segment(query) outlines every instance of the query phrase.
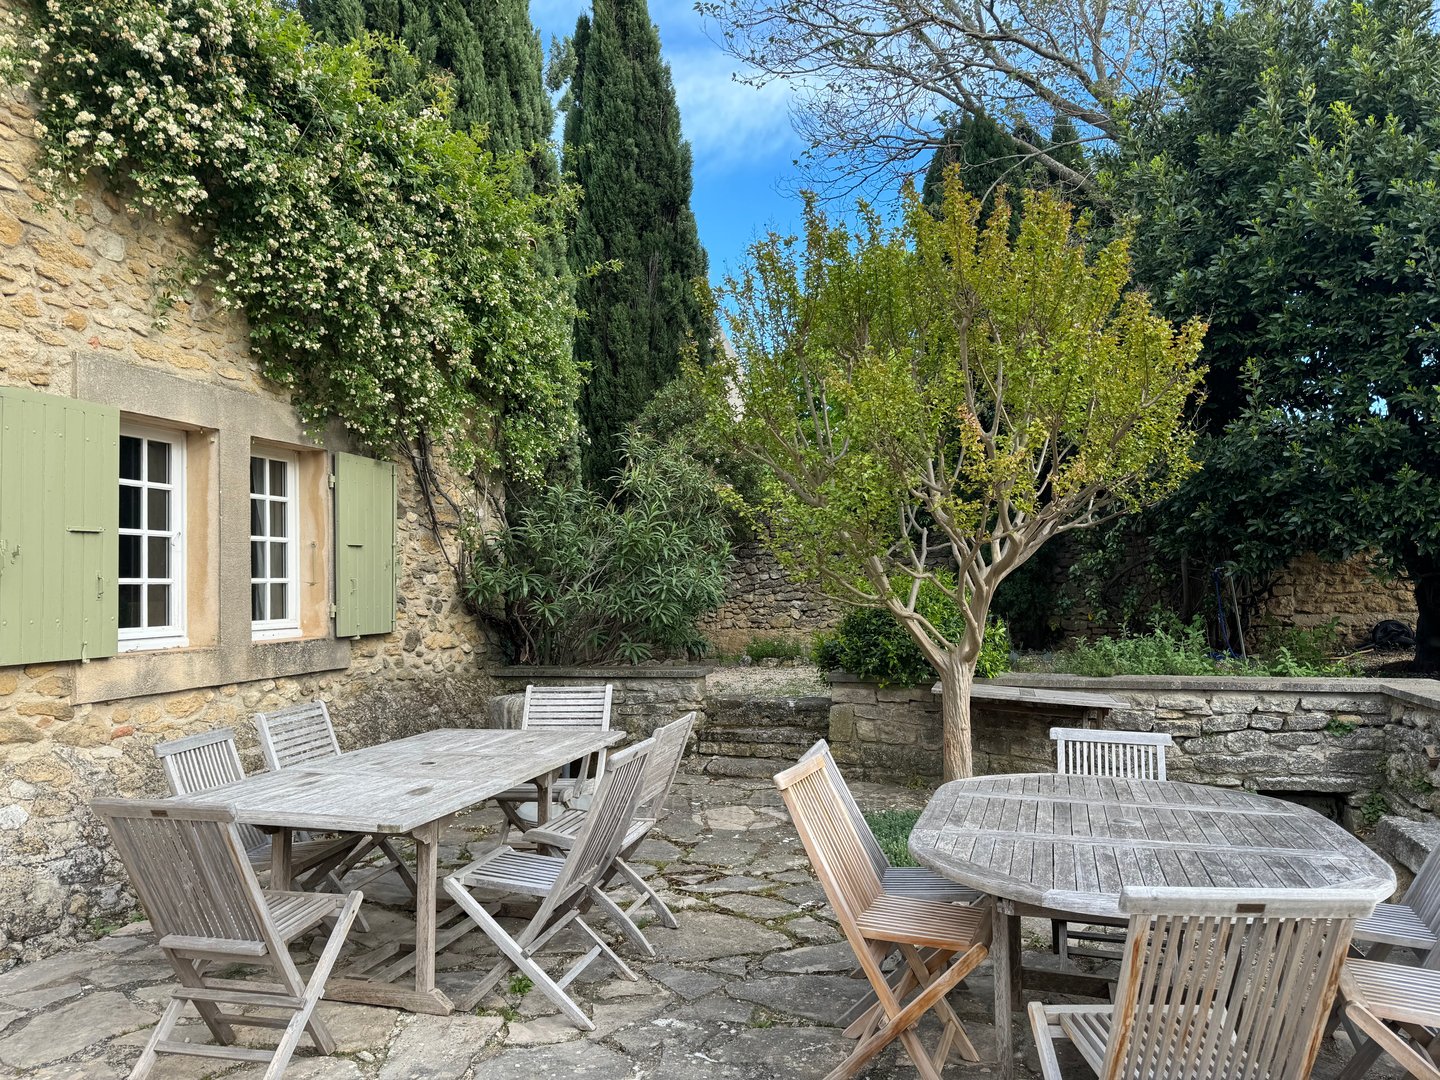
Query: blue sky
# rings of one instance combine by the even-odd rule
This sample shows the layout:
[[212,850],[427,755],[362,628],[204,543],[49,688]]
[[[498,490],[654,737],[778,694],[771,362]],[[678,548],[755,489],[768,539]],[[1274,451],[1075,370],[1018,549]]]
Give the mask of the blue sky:
[[[738,268],[750,243],[770,228],[790,233],[798,229],[800,209],[794,160],[803,148],[789,118],[790,95],[783,86],[773,85],[760,90],[735,82],[731,77],[738,65],[707,36],[707,25],[688,0],[649,0],[650,13],[660,32],[663,56],[671,69],[685,133],[694,154],[694,193],[692,202],[703,244],[709,252],[711,280],[718,282],[726,271]],[[531,18],[547,47],[551,37],[572,34],[578,14],[589,10],[589,0],[531,0]]]

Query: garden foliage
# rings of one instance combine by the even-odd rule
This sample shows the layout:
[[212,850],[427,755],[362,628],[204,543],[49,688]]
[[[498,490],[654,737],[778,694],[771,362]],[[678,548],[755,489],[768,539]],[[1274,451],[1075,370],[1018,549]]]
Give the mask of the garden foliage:
[[572,307],[561,282],[542,269],[537,251],[568,193],[516,194],[521,157],[498,157],[449,123],[449,93],[418,74],[401,88],[384,74],[410,62],[399,46],[368,37],[339,46],[318,41],[297,13],[269,0],[51,0],[37,16],[36,94],[44,153],[35,176],[58,195],[79,188],[93,169],[129,204],[185,223],[197,241],[194,261],[177,269],[176,292],[204,280],[222,304],[243,309],[266,376],[293,391],[303,419],[319,427],[335,416],[363,442],[378,450],[426,432],[461,466],[504,467],[512,476],[537,477],[556,448],[572,438],[579,374],[570,349]]
[[[823,671],[840,670],[881,686],[929,686],[939,677],[909,633],[886,609],[857,608],[847,611],[834,631],[818,637],[814,650],[815,663]],[[934,584],[926,581],[917,600],[917,611],[942,633],[956,638],[964,634],[963,617],[958,607]],[[1009,670],[1010,637],[1004,621],[989,619],[975,671],[976,677],[989,678]]]
[[1435,300],[1440,268],[1440,37],[1430,0],[1249,0],[1196,13],[1178,45],[1184,71],[1178,108],[1137,128],[1125,146],[1130,166],[1121,183],[1138,216],[1137,273],[1171,314],[1200,313],[1210,320],[1205,472],[1158,522],[1158,536],[1210,565],[1232,560],[1243,572],[1265,574],[1304,550],[1339,556],[1372,550],[1385,570],[1403,572],[1416,586],[1418,664],[1440,668],[1440,311]]
[[720,605],[730,555],[723,520],[709,474],[687,455],[641,437],[628,440],[626,461],[609,499],[584,486],[557,484],[536,491],[514,515],[509,527],[478,544],[467,587],[482,613],[500,627],[517,663],[543,664],[647,660],[653,655],[704,651],[694,624],[699,615]]
[[1157,618],[1148,633],[1115,637],[1105,636],[1089,642],[1080,642],[1056,657],[1055,671],[1094,677],[1130,675],[1165,676],[1251,675],[1297,678],[1354,676],[1356,668],[1328,656],[1337,637],[1333,626],[1308,631],[1291,629],[1283,633],[1273,632],[1262,640],[1261,652],[1246,659],[1218,654],[1210,648],[1203,619],[1198,617],[1186,625],[1173,617]]

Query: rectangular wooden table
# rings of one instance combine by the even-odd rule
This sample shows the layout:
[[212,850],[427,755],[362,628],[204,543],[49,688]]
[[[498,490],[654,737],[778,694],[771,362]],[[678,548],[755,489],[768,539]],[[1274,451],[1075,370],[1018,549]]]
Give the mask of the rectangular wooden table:
[[[291,831],[334,832],[410,836],[415,842],[416,927],[414,953],[400,956],[364,978],[338,977],[327,983],[326,998],[399,1007],[418,1012],[447,1015],[455,1005],[436,985],[438,841],[442,825],[453,816],[515,786],[534,781],[540,789],[539,821],[547,820],[551,783],[571,761],[594,756],[625,737],[622,731],[557,732],[553,730],[440,729],[274,772],[261,773],[206,793],[207,798],[232,804],[240,821],[272,831],[272,883],[282,889],[290,880]],[[413,969],[413,987],[396,983]],[[386,957],[400,953],[398,945]]]

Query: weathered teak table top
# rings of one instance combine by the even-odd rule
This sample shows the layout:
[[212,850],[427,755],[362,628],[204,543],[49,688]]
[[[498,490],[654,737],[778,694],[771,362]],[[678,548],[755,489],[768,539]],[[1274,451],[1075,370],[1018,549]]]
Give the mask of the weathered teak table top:
[[404,834],[462,811],[504,791],[614,744],[625,736],[621,731],[558,732],[551,730],[439,729],[273,772],[260,773],[212,792],[234,806],[240,821],[256,825],[316,831]]
[[622,731],[559,732],[552,730],[440,729],[274,772],[261,773],[206,793],[206,799],[232,804],[240,821],[273,830],[271,882],[289,883],[291,831],[350,832],[378,835],[409,835],[415,842],[416,931],[413,951],[398,942],[373,951],[347,976],[332,978],[325,989],[326,998],[400,1007],[414,1011],[444,1014],[453,1010],[453,1001],[435,985],[436,952],[465,933],[467,924],[437,925],[438,830],[448,818],[515,786],[535,780],[541,792],[539,821],[545,820],[552,780],[570,762],[597,755],[626,736]]
[[1012,999],[1018,990],[1018,913],[1116,917],[1121,887],[1311,888],[1347,892],[1374,903],[1387,899],[1397,886],[1393,872],[1380,857],[1339,825],[1302,806],[1242,791],[1186,783],[1048,774],[983,776],[941,785],[911,832],[910,850],[917,862],[997,898],[993,953],[996,976],[996,1023],[1001,1074],[1011,1075],[1010,1022]]

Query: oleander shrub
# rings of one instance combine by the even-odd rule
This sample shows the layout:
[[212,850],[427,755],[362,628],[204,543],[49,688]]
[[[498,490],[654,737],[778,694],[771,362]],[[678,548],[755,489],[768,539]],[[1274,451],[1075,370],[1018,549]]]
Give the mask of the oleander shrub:
[[614,493],[607,497],[582,485],[556,484],[537,491],[514,515],[509,527],[480,541],[469,569],[468,593],[482,614],[497,626],[514,662],[540,665],[614,661],[639,662],[659,655],[700,654],[706,647],[696,629],[696,619],[723,601],[730,550],[721,509],[708,473],[692,458],[675,448],[631,435],[625,465],[616,477]]

